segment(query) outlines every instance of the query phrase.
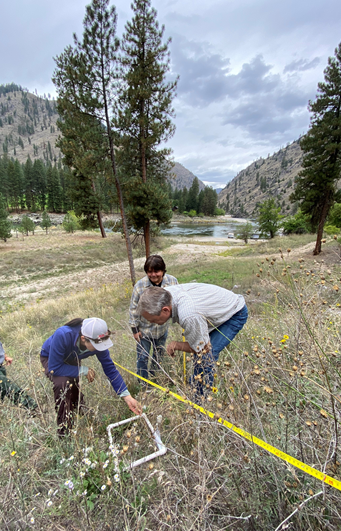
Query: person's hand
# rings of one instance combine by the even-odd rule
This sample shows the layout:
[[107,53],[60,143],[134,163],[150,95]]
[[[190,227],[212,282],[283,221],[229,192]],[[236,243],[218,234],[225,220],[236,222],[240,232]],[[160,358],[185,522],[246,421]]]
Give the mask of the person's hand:
[[13,360],[13,359],[5,355],[5,365],[11,365]]
[[135,334],[133,334],[134,339],[138,342],[140,343],[140,339],[142,338],[142,332],[138,331],[140,332],[138,332]]
[[138,415],[141,415],[142,413],[142,408],[141,404],[130,395],[123,397],[126,403],[131,411]]
[[177,349],[177,342],[175,341],[171,341],[167,346],[167,354],[172,357],[175,357],[175,352]]
[[94,381],[96,374],[94,370],[95,369],[90,368],[88,369],[87,378],[89,383],[92,383]]

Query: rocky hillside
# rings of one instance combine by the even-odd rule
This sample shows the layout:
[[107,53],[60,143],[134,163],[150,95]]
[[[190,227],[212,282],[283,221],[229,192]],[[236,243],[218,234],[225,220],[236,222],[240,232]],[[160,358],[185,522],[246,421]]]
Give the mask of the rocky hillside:
[[261,158],[250,165],[245,169],[238,173],[236,177],[226,185],[226,187],[219,193],[218,200],[218,205],[226,210],[226,212],[237,217],[251,217],[257,214],[257,205],[270,197],[274,197],[281,208],[281,214],[290,214],[295,206],[289,200],[290,195],[294,189],[294,180],[301,168],[303,154],[300,148],[299,139],[283,148],[273,155],[265,159]]
[[0,93],[0,156],[7,153],[9,157],[17,158],[21,162],[25,162],[29,154],[32,160],[39,158],[46,161],[54,161],[58,159],[60,155],[60,150],[54,146],[59,134],[56,124],[58,116],[55,107],[55,102],[45,97],[40,97],[23,90],[19,90],[14,92]]
[[[188,190],[191,186],[195,177],[195,175],[181,164],[176,162],[168,179],[173,189],[177,188],[182,190],[186,187]],[[205,184],[200,180],[198,178],[199,184],[199,192],[205,188]]]
[[[37,159],[55,161],[61,157],[60,151],[55,145],[59,132],[56,123],[58,116],[55,107],[55,102],[47,97],[41,97],[23,90],[19,90],[0,94],[0,157],[5,154],[25,163],[29,154],[32,160]],[[195,175],[179,163],[175,163],[169,178],[173,189],[191,188]],[[203,190],[205,186],[203,182],[199,180],[199,189]]]

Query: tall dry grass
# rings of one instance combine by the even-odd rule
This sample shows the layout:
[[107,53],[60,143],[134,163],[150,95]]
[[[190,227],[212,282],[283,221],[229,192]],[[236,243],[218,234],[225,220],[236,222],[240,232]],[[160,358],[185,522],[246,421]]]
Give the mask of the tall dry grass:
[[[301,530],[340,529],[340,496],[338,491],[278,459],[212,420],[160,391],[144,394],[134,377],[124,374],[132,393],[140,399],[153,426],[159,422],[162,439],[169,450],[165,456],[130,473],[122,469],[129,461],[153,451],[153,443],[141,423],[115,430],[114,439],[119,448],[119,481],[115,481],[115,459],[109,451],[105,426],[130,415],[124,403],[115,397],[96,360],[90,360],[98,375],[92,385],[81,382],[89,410],[86,415],[75,419],[74,432],[68,441],[59,441],[56,436],[54,408],[50,384],[41,371],[38,355],[43,340],[72,316],[99,315],[116,331],[113,358],[129,369],[135,370],[135,347],[126,321],[131,289],[128,284],[103,286],[6,314],[1,319],[1,336],[15,360],[9,375],[28,388],[38,401],[41,413],[33,419],[6,400],[1,404],[0,429],[0,529],[89,530],[169,530],[226,529],[245,530],[290,529]],[[286,250],[263,256],[248,275],[243,263],[234,262],[234,279],[244,293],[250,313],[248,323],[230,346],[221,355],[217,366],[214,392],[210,392],[205,407],[289,454],[340,480],[340,311],[341,269],[337,247],[331,242],[317,261],[305,253],[294,255]],[[191,396],[190,388],[183,383],[182,358],[175,360],[165,359],[160,380],[165,387]],[[171,272],[186,280],[190,269],[174,263]],[[196,264],[200,275],[208,274],[210,263]],[[217,272],[222,271],[228,259],[223,257],[217,263]],[[180,338],[180,329],[171,327],[170,338]],[[84,464],[84,449],[88,448],[87,456],[93,466]],[[190,358],[186,369],[192,370]]]

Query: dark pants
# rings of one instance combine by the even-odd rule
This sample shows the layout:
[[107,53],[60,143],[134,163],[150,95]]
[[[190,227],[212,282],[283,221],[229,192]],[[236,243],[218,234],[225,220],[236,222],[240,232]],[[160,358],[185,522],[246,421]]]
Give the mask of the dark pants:
[[33,410],[37,408],[37,404],[33,398],[32,398],[16,384],[7,378],[5,366],[0,366],[0,396],[1,400],[2,400],[7,396],[14,404],[24,406],[26,409]]
[[45,371],[45,374],[53,384],[53,388],[55,404],[55,409],[57,413],[58,435],[62,437],[68,433],[72,426],[72,412],[84,404],[84,400],[83,395],[80,391],[79,386],[79,377],[76,378],[64,376],[55,376],[48,372],[48,357],[41,356],[40,359]]
[[148,361],[150,357],[150,353],[151,347],[153,350],[153,354],[151,359],[150,368],[150,374],[153,378],[160,373],[160,369],[159,364],[161,363],[163,355],[165,351],[165,345],[167,337],[167,333],[158,339],[146,337],[142,337],[137,344],[137,374],[147,379],[149,378],[148,373]]

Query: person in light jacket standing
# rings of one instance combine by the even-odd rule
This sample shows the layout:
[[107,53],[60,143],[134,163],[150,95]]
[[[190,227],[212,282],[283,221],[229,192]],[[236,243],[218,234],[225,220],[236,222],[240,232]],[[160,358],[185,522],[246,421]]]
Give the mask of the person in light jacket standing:
[[151,287],[159,287],[163,288],[179,284],[176,278],[166,273],[166,266],[162,257],[158,255],[150,255],[143,266],[147,275],[137,282],[134,287],[131,299],[129,311],[129,324],[131,327],[134,338],[137,343],[137,373],[144,378],[149,379],[148,368],[148,363],[150,356],[150,349],[154,350],[150,365],[150,374],[153,379],[159,370],[159,365],[165,350],[165,345],[168,333],[168,323],[161,325],[154,324],[149,322],[138,314],[137,307],[141,296],[145,291]]

